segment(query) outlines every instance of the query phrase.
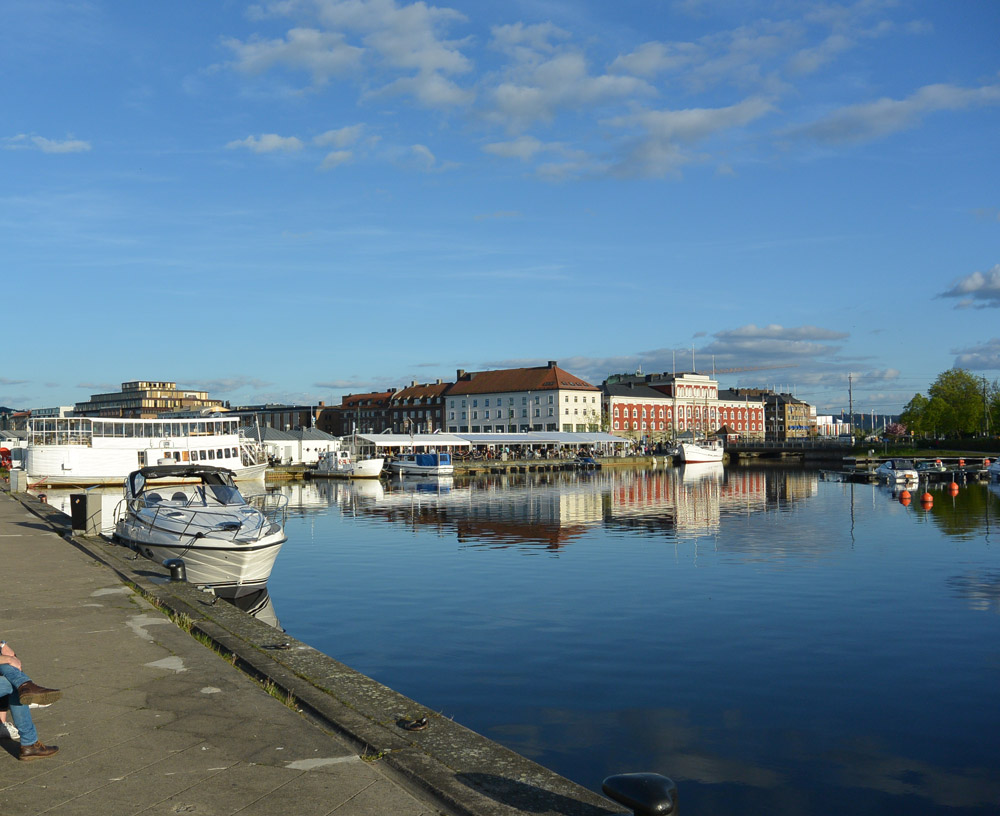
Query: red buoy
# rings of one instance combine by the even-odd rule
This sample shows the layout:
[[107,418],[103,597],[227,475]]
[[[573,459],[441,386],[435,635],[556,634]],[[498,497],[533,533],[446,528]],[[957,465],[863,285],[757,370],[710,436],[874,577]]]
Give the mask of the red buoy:
[[908,500],[912,497],[909,491],[904,489],[901,493],[900,495],[900,499],[904,499]]
[[921,503],[933,503],[933,496],[929,492],[925,492],[921,497]]

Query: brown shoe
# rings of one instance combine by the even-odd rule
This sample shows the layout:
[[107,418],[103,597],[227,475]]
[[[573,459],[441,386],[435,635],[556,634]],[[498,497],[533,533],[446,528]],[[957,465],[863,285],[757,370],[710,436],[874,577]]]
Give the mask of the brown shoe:
[[37,740],[34,744],[20,747],[19,759],[23,761],[28,761],[41,758],[46,758],[56,754],[59,750],[57,746],[47,746]]
[[61,698],[61,691],[42,687],[31,681],[28,681],[19,686],[17,691],[21,704],[26,705],[47,705],[53,703]]

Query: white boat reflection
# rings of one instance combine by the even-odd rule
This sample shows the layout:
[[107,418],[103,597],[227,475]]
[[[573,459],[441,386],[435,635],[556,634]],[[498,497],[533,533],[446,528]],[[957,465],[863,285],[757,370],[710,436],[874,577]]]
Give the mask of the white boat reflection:
[[284,631],[277,616],[270,596],[267,587],[263,586],[256,589],[252,592],[241,595],[221,588],[215,591],[216,596],[238,608],[260,621],[280,631]]

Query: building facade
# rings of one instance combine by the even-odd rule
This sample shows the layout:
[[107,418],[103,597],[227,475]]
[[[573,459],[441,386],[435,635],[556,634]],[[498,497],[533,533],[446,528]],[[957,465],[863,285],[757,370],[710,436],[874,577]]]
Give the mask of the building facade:
[[412,381],[410,385],[395,392],[391,395],[387,409],[387,426],[395,433],[432,433],[444,429],[445,403],[445,393],[451,385],[439,379],[434,383],[422,384]]
[[396,389],[380,392],[371,392],[344,396],[340,406],[324,407],[317,419],[316,427],[325,432],[338,437],[358,433],[380,433],[390,428],[389,408],[391,399]]
[[671,441],[680,435],[708,436],[721,431],[730,437],[748,440],[763,440],[765,436],[765,413],[762,401],[733,391],[719,389],[717,380],[705,375],[696,373],[664,374],[620,375],[609,378],[603,385],[604,409],[608,419],[608,430],[614,434],[655,443]]
[[760,399],[764,404],[766,435],[766,441],[782,442],[810,438],[816,434],[815,408],[787,393],[778,393],[765,389],[743,389],[736,390],[736,395]]
[[217,410],[223,409],[223,401],[209,399],[207,392],[187,389],[177,389],[176,383],[163,381],[133,381],[122,383],[122,391],[92,395],[89,401],[78,403],[74,406],[74,415],[79,416],[118,417],[127,418],[154,418],[166,412],[194,410],[209,408]]
[[558,367],[557,361],[549,361],[546,366],[477,372],[458,370],[456,381],[445,392],[445,422],[447,431],[454,433],[498,433],[544,431],[584,432],[601,430],[601,392],[599,388]]

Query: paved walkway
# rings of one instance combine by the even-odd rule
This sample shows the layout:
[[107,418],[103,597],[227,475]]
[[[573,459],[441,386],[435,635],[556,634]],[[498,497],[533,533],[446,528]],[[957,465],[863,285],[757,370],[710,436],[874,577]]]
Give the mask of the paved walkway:
[[49,708],[33,710],[41,741],[61,747],[54,758],[19,763],[16,742],[0,740],[0,813],[4,816],[123,816],[127,814],[217,816],[304,816],[334,814],[413,816],[443,812],[434,803],[403,787],[377,763],[363,761],[347,743],[327,733],[265,692],[261,687],[190,636],[121,582],[115,573],[72,545],[6,493],[0,493],[0,551],[3,567],[0,595],[0,635],[14,646],[28,674],[39,684],[63,689],[63,699]]

